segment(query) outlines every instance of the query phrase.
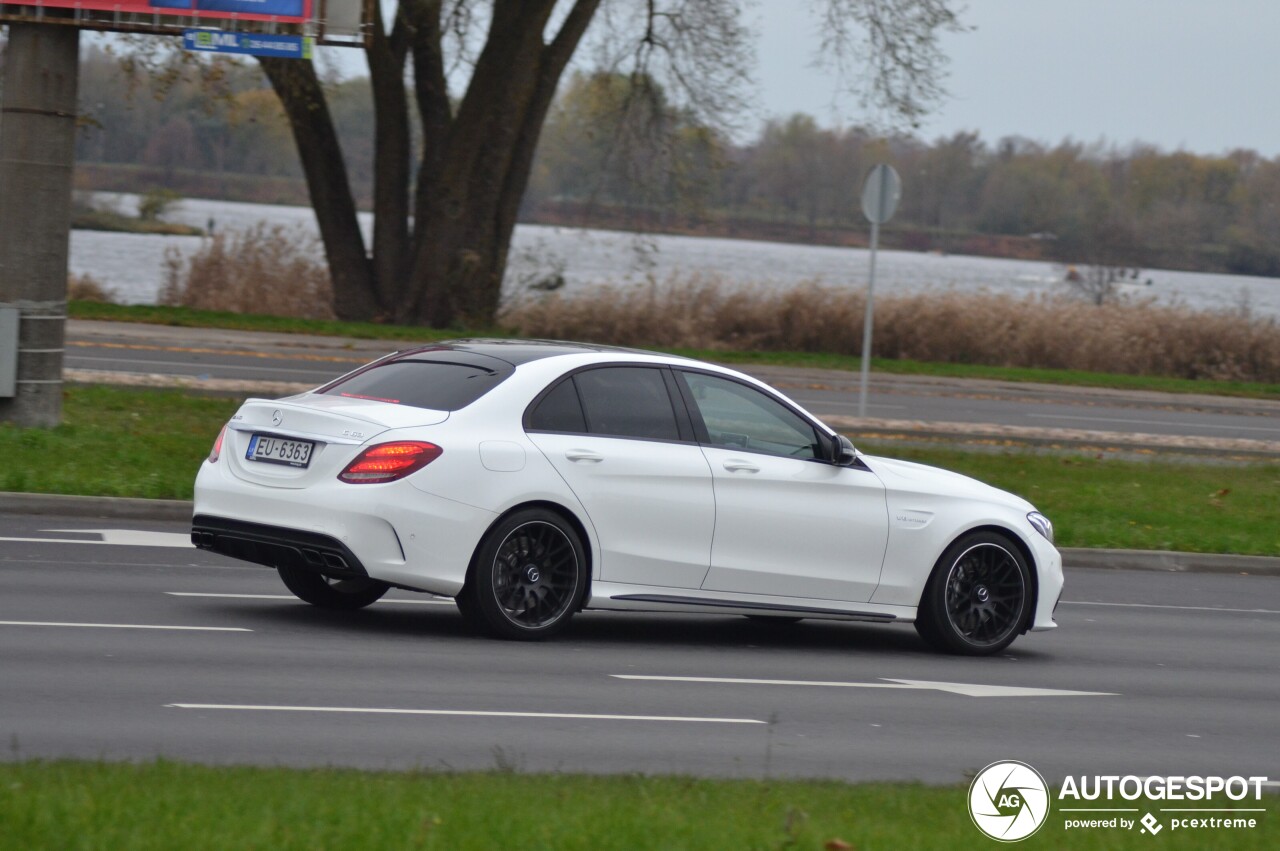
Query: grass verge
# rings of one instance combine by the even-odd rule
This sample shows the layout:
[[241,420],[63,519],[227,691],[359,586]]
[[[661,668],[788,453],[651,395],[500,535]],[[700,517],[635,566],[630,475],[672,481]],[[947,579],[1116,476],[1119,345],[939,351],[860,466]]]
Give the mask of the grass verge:
[[1120,460],[1093,457],[1050,455],[1016,452],[998,454],[943,449],[865,445],[865,451],[955,470],[1025,497],[1054,521],[1058,545],[1071,547],[1118,548],[1280,556],[1280,526],[1275,523],[1275,506],[1280,503],[1280,464],[1264,462],[1245,466]]
[[79,495],[189,499],[199,463],[207,456],[218,431],[240,405],[237,400],[196,396],[176,391],[137,391],[94,386],[68,388],[64,395],[63,424],[53,430],[19,429],[10,424],[0,424],[0,490]]
[[[998,454],[941,449],[891,446],[883,454],[955,470],[1027,497],[1056,522],[1059,545],[1070,547],[1111,547],[1280,556],[1280,527],[1275,522],[1275,506],[1280,503],[1280,464],[1223,465],[1119,460],[1013,452]],[[136,390],[91,386],[66,389],[63,425],[53,430],[23,430],[0,424],[0,491],[190,499],[195,475],[217,432],[238,407],[239,401],[198,396],[176,391]]]
[[[791,780],[716,780],[675,777],[547,775],[503,773],[403,773],[239,767],[216,768],[165,762],[138,764],[33,761],[0,766],[0,849],[220,849],[224,848],[623,849],[955,849],[990,845],[969,820],[965,788]],[[1063,830],[1064,815],[1053,812],[1029,846],[1064,848],[1147,848],[1152,839],[1133,830]],[[1274,813],[1260,813],[1257,828],[1215,832],[1211,843],[1243,849],[1276,847],[1280,837]],[[1203,832],[1167,830],[1159,839],[1160,848],[1205,848]]]
[[[513,336],[509,330],[461,329],[442,330],[420,327],[307,319],[152,305],[122,305],[85,301],[71,301],[68,315],[77,319],[141,323],[186,327],[197,327],[425,343],[445,339],[473,336]],[[1280,398],[1280,384],[1105,373],[1077,370],[1007,367],[876,358],[871,367],[879,373],[1012,381],[1190,394],[1203,394],[1272,399]],[[679,355],[741,365],[768,365],[857,371],[860,367],[860,357],[825,353],[654,347]]]

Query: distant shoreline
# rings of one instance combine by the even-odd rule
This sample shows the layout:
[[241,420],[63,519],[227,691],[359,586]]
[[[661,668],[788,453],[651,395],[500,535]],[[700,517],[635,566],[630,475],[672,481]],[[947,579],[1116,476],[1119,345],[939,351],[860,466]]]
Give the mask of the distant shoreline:
[[[866,248],[870,229],[861,224],[818,222],[812,225],[716,212],[698,214],[665,208],[639,209],[582,201],[558,200],[524,203],[519,214],[520,223],[661,235],[727,238],[801,245]],[[163,186],[186,198],[311,207],[305,181],[300,178],[274,177],[114,164],[81,162],[76,165],[75,184],[77,190],[138,193]],[[895,227],[891,222],[881,231],[881,246],[886,249],[1032,261],[1071,263],[1079,259],[1059,254],[1053,235],[1005,235],[963,231]],[[1202,246],[1189,256],[1184,252],[1176,256],[1158,250],[1139,248],[1120,265],[1133,268],[1269,276],[1265,271],[1229,270],[1225,253],[1214,246]],[[367,192],[356,186],[357,202],[364,211],[370,210]]]

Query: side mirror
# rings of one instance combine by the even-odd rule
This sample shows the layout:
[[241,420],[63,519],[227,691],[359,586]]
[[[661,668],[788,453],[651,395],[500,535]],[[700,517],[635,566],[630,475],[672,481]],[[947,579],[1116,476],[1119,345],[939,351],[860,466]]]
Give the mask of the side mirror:
[[838,466],[850,466],[854,464],[857,459],[857,451],[851,441],[844,434],[837,434],[835,437],[835,443],[832,462]]

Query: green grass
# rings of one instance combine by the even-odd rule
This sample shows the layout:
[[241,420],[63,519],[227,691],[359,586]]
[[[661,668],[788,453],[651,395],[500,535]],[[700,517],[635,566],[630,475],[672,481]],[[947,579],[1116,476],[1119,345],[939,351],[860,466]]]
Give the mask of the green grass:
[[206,457],[219,430],[240,405],[237,400],[201,397],[174,391],[142,391],[97,387],[75,387],[65,390],[63,424],[53,430],[19,429],[10,424],[0,424],[0,491],[133,497],[189,499],[199,463]]
[[[511,332],[498,329],[437,329],[369,323],[356,323],[196,310],[187,308],[147,305],[117,305],[73,300],[68,307],[71,318],[144,323],[188,327],[202,327],[385,340],[430,342],[443,339],[473,336],[511,336]],[[1201,380],[1064,370],[874,359],[871,367],[880,373],[982,379],[1180,393],[1210,394],[1256,398],[1280,398],[1280,384]],[[702,349],[670,349],[673,354],[742,365],[770,365],[858,371],[861,359],[846,355],[799,352],[736,351]]]
[[[109,849],[371,849],[693,849],[955,849],[993,846],[970,822],[964,788],[785,780],[713,780],[676,777],[364,772],[343,769],[217,768],[162,762],[141,765],[39,761],[0,765],[0,850]],[[1275,813],[1261,813],[1258,828],[1211,834],[1167,830],[1158,838],[1160,848],[1275,848],[1280,841]],[[1135,831],[1063,831],[1063,816],[1055,812],[1026,845],[1033,848],[1148,848],[1153,839]]]
[[1157,460],[1137,461],[1015,452],[996,454],[945,449],[867,446],[865,451],[946,468],[969,475],[1027,498],[1053,520],[1059,546],[1164,550],[1280,556],[1280,523],[1276,522],[1280,493],[1280,463],[1259,463],[1246,465],[1178,463]]
[[[1070,547],[1111,547],[1280,556],[1280,525],[1275,522],[1276,505],[1280,504],[1280,463],[1237,465],[1131,461],[1012,452],[997,453],[891,446],[881,449],[867,443],[868,451],[956,470],[1027,497],[1056,522],[1059,545]],[[177,391],[137,390],[92,386],[66,389],[63,426],[52,430],[23,430],[0,424],[0,491],[190,499],[194,477],[217,432],[239,406],[236,400],[205,397]]]

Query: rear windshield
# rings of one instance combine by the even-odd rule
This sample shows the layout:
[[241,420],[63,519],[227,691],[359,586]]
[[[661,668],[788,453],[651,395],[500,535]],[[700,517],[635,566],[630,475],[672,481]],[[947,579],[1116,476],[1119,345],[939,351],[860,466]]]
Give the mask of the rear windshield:
[[449,362],[402,359],[388,362],[368,368],[323,389],[322,394],[390,403],[450,412],[466,407],[503,381],[513,370],[503,369]]

